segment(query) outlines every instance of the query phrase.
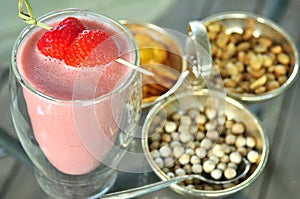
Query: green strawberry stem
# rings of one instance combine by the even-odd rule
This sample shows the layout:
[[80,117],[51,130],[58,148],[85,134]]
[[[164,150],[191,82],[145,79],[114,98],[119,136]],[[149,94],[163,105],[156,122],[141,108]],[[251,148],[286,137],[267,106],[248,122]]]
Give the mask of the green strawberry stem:
[[[50,31],[51,27],[43,23],[37,21],[35,17],[34,16],[33,11],[28,0],[19,0],[18,5],[19,11],[18,15],[22,20],[28,24],[34,25],[35,26],[39,26]],[[23,7],[24,3],[25,3],[28,13],[26,13],[23,11]]]

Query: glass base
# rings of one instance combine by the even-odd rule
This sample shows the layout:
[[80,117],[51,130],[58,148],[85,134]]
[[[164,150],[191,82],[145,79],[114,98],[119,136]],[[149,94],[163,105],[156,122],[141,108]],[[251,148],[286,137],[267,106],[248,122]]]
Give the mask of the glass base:
[[76,177],[71,180],[56,180],[50,179],[41,173],[35,168],[35,176],[39,185],[43,190],[45,192],[49,195],[55,198],[59,198],[63,199],[70,198],[86,198],[91,199],[98,198],[106,193],[112,187],[116,180],[117,176],[117,172],[113,170],[108,170],[107,172],[97,175],[97,178],[85,180],[80,180],[80,175],[77,182]]

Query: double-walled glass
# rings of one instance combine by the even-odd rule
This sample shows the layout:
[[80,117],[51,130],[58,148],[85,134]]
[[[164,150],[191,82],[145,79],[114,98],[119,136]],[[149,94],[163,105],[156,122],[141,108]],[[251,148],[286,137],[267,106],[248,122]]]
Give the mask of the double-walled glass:
[[[97,79],[88,77],[80,68],[73,70],[79,70],[77,78],[73,83],[73,94],[72,99],[63,99],[51,96],[39,89],[39,85],[33,85],[25,72],[21,69],[25,67],[31,67],[25,65],[29,59],[35,58],[21,53],[29,36],[40,30],[40,27],[27,26],[18,37],[12,52],[12,64],[10,77],[11,109],[13,122],[20,141],[23,147],[34,165],[35,176],[39,184],[46,193],[57,198],[80,198],[97,197],[106,192],[114,184],[118,164],[134,136],[140,115],[141,93],[141,75],[136,71],[129,69],[118,81],[117,86],[100,96],[89,97],[81,95],[81,91],[88,89],[92,91],[110,82],[100,82],[107,77]],[[68,9],[50,13],[37,20],[46,23],[55,22],[69,16],[73,16],[103,24],[103,28],[114,33],[112,37],[121,52],[120,57],[134,64],[139,66],[139,55],[135,41],[131,33],[121,24],[107,17],[87,11],[75,9]],[[82,81],[89,84],[82,87]],[[116,70],[120,74],[123,70]],[[112,73],[108,71],[106,75]]]

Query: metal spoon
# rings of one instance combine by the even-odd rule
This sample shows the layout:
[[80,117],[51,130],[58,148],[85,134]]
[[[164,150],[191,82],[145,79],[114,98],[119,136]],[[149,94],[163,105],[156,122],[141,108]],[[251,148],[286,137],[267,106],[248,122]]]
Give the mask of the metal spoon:
[[204,24],[200,21],[189,21],[189,35],[186,41],[185,48],[185,57],[189,62],[193,62],[191,70],[187,70],[180,74],[177,81],[175,85],[163,95],[156,100],[164,99],[163,98],[172,94],[181,86],[188,76],[194,76],[192,82],[193,86],[201,84],[201,80],[200,76],[204,77],[208,77],[211,73],[212,69],[211,48],[210,42],[208,37],[206,28]]
[[179,176],[169,179],[165,181],[161,181],[147,185],[122,191],[112,193],[101,196],[101,199],[108,199],[127,198],[131,198],[136,197],[150,193],[170,186],[170,185],[178,183],[186,180],[193,179],[198,179],[205,182],[213,184],[226,184],[231,183],[244,177],[248,172],[250,168],[250,164],[248,160],[245,158],[243,158],[243,165],[241,166],[243,170],[240,174],[235,177],[235,178],[227,180],[221,180],[221,181],[210,179],[201,175],[193,174],[194,175],[189,175]]
[[196,21],[190,21],[188,24],[189,32],[189,36],[186,43],[185,49],[185,53],[187,57],[187,60],[189,60],[191,64],[190,64],[192,72],[194,76],[194,78],[195,84],[200,82],[197,81],[201,81],[200,76],[205,77],[203,78],[210,76],[210,75],[212,71],[212,63],[211,46],[205,25],[200,21],[194,20]]

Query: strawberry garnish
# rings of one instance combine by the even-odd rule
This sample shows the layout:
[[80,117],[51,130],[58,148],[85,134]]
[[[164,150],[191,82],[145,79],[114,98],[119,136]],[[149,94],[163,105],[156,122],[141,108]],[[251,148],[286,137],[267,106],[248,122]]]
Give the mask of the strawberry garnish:
[[72,66],[76,67],[89,66],[104,65],[117,59],[118,55],[118,47],[112,39],[108,34],[100,30],[85,30],[80,33],[77,36],[73,41],[68,50],[65,57],[65,63]]
[[67,50],[70,45],[76,36],[85,29],[85,28],[81,21],[80,21],[76,18],[72,17],[68,17],[61,22],[56,26],[52,28],[44,34],[40,40],[38,41],[37,46],[40,52],[45,55],[54,58],[60,59],[64,59]]

